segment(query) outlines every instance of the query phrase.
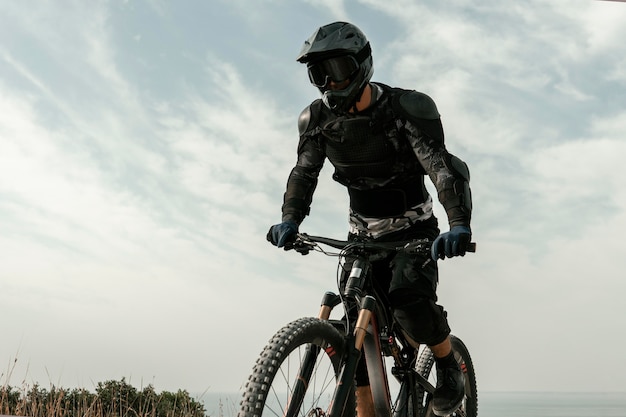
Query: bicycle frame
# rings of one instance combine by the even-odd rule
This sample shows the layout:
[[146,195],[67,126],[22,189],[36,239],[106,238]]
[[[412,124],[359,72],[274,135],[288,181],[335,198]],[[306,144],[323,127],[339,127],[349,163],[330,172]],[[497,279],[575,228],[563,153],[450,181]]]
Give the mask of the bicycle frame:
[[[376,414],[382,416],[392,416],[392,400],[387,373],[383,356],[392,356],[395,363],[392,373],[400,383],[400,391],[398,397],[398,406],[395,410],[395,417],[405,417],[408,411],[403,405],[410,394],[416,399],[416,393],[407,392],[420,384],[428,392],[434,392],[435,387],[415,371],[416,349],[403,334],[394,328],[393,317],[388,308],[377,302],[378,295],[376,288],[372,286],[373,296],[365,292],[367,281],[370,277],[371,256],[367,252],[358,250],[349,253],[354,259],[342,296],[329,292],[323,297],[318,318],[329,321],[346,334],[347,351],[344,363],[338,376],[331,406],[326,417],[342,417],[349,393],[352,389],[357,365],[362,355],[364,355]],[[312,349],[306,352],[307,357],[300,372],[303,381],[307,381],[318,353]],[[346,321],[330,321],[330,315],[334,307],[343,302],[346,312]],[[358,307],[358,315],[354,324],[347,313],[350,307]],[[286,415],[290,416],[289,410],[297,410],[301,404],[289,404],[289,409]],[[303,383],[298,389],[306,389]],[[397,344],[398,338],[403,348]]]

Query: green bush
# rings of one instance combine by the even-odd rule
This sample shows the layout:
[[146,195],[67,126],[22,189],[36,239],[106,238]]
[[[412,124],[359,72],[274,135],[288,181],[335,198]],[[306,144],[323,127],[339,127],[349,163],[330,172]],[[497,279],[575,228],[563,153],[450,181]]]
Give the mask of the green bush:
[[107,381],[103,383],[98,383],[95,394],[83,389],[77,389],[69,390],[61,388],[52,387],[49,391],[36,385],[29,388],[18,389],[10,386],[0,387],[0,414],[36,417],[205,417],[205,406],[189,396],[188,391],[180,390],[175,393],[165,391],[157,394],[151,384],[139,391],[127,383],[123,377],[121,381]]

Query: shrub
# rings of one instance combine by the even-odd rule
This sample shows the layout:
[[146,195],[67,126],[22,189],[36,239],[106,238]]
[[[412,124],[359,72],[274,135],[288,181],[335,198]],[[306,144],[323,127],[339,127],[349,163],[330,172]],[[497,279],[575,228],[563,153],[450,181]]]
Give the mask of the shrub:
[[157,394],[151,384],[139,391],[127,383],[123,377],[121,381],[107,381],[103,383],[98,383],[95,394],[83,389],[77,389],[69,390],[52,386],[49,391],[36,385],[29,388],[18,389],[7,385],[0,387],[0,414],[10,414],[19,416],[40,417],[205,417],[205,406],[189,396],[188,391],[180,390],[175,393],[165,391]]

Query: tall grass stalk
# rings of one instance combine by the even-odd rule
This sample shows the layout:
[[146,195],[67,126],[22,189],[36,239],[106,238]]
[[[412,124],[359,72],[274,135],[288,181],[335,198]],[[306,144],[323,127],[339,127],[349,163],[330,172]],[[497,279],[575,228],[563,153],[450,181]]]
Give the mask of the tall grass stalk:
[[48,390],[37,385],[29,386],[25,384],[18,388],[6,384],[0,387],[0,414],[35,417],[205,417],[205,406],[189,396],[187,391],[180,390],[176,393],[166,392],[156,393],[153,387],[149,385],[141,390],[134,389],[123,377],[121,381],[110,381],[98,383],[95,394],[84,389],[68,389],[52,386]]

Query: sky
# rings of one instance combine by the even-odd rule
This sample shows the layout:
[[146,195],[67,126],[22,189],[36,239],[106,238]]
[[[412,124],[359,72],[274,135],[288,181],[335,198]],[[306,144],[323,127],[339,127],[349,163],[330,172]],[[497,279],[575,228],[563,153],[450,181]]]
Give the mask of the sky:
[[[274,248],[264,239],[269,226],[278,222],[286,179],[296,160],[297,116],[319,93],[295,59],[304,41],[321,25],[340,20],[352,22],[365,32],[372,45],[376,81],[429,94],[442,115],[448,149],[470,165],[474,208],[472,227],[477,253],[440,262],[439,300],[446,307],[453,332],[463,339],[472,353],[481,391],[626,391],[626,355],[620,352],[626,341],[626,249],[626,191],[622,169],[626,156],[626,3],[588,0],[507,2],[495,1],[335,0],[93,1],[64,1],[0,3],[0,384],[94,388],[98,382],[124,378],[134,385],[193,392],[234,392],[241,389],[264,345],[280,327],[301,316],[316,316],[323,292],[335,289],[335,259],[318,254],[303,256]],[[346,189],[331,180],[332,168],[325,164],[310,215],[300,229],[311,234],[343,238],[348,230]],[[439,204],[435,210],[443,231],[448,230],[445,213]]]

